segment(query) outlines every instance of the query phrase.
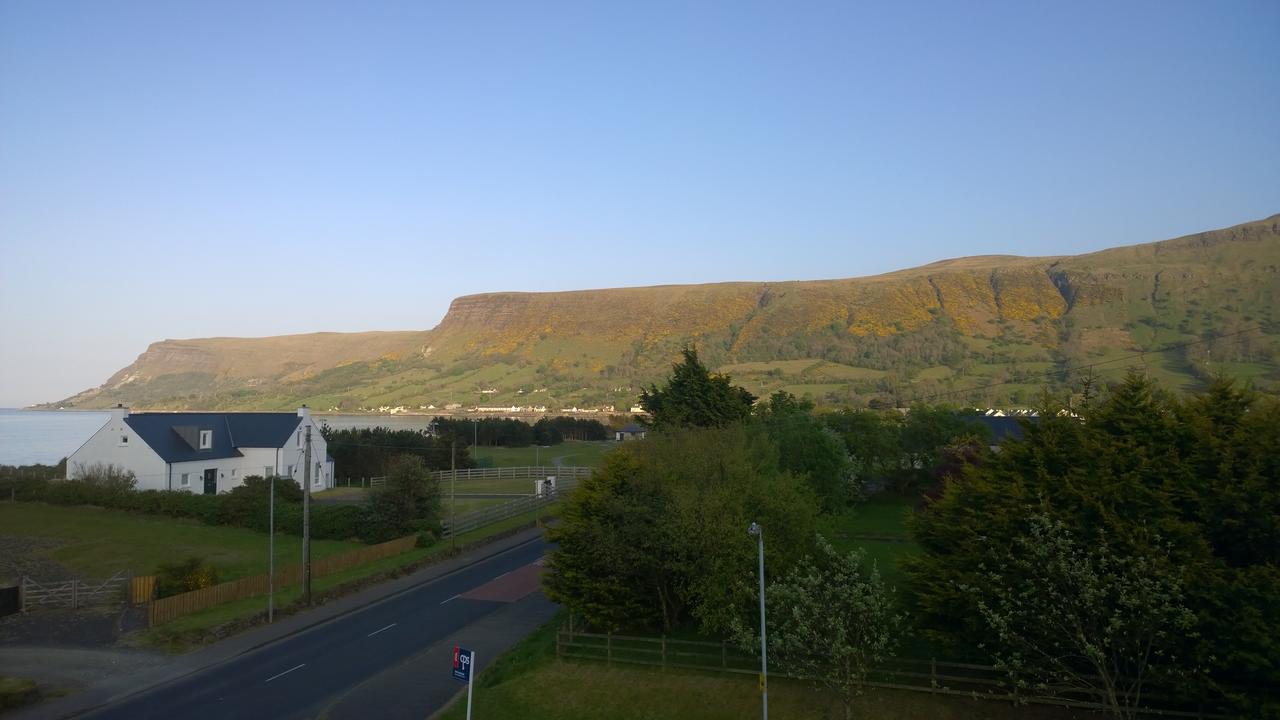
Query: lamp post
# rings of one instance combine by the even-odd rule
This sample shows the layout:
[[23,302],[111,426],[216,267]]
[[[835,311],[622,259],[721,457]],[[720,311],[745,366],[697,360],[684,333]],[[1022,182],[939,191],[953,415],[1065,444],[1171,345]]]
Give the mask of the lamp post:
[[760,686],[762,693],[762,706],[763,720],[768,720],[767,679],[767,654],[765,608],[765,593],[763,535],[762,527],[756,522],[752,522],[748,530],[750,535],[757,537],[758,541],[759,593],[761,644],[761,667]]

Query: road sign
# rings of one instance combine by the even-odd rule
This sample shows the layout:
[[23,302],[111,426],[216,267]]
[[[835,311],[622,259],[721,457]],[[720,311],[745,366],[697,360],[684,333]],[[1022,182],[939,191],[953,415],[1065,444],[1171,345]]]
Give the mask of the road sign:
[[459,646],[455,646],[453,652],[452,676],[456,679],[465,683],[469,683],[471,678],[473,654],[471,650],[466,649]]

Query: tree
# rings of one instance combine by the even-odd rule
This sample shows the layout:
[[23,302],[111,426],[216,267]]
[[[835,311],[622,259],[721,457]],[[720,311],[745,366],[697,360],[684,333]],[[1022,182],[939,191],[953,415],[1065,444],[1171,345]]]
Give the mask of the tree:
[[1162,392],[1141,374],[1132,373],[1093,402],[1079,408],[1080,417],[1060,413],[1061,407],[1046,401],[1037,422],[1026,424],[1024,440],[1003,442],[999,453],[988,453],[944,482],[941,494],[912,516],[909,527],[923,552],[902,561],[911,578],[910,598],[923,634],[960,652],[978,646],[991,632],[976,603],[982,597],[959,589],[989,585],[980,568],[991,565],[991,548],[1015,548],[1017,539],[1027,534],[1031,515],[1045,512],[1079,538],[1106,537],[1109,556],[1120,558],[1164,557],[1177,570],[1185,604],[1196,616],[1195,632],[1180,633],[1162,671],[1151,678],[1162,692],[1189,703],[1223,698],[1232,703],[1232,711],[1251,716],[1275,715],[1280,705],[1280,529],[1280,402],[1256,397],[1227,383],[1213,383],[1206,393],[1181,401]]
[[366,511],[369,542],[385,541],[428,529],[439,520],[441,501],[439,483],[431,474],[422,458],[414,455],[402,455],[393,459],[388,468],[388,476],[384,485],[371,491],[367,500]]
[[853,465],[841,437],[812,415],[813,403],[798,399],[788,392],[778,391],[758,409],[757,415],[769,436],[779,449],[779,461],[782,469],[806,478],[819,499],[823,512],[836,512],[844,508],[856,495],[853,479]]
[[673,365],[672,374],[665,387],[652,386],[641,394],[640,405],[650,416],[646,422],[654,431],[678,427],[718,427],[748,418],[756,397],[742,388],[731,384],[728,376],[710,372],[699,359],[696,350],[686,346],[682,351],[683,362]]
[[812,541],[817,501],[805,483],[779,468],[777,449],[760,429],[739,424],[721,428],[689,428],[676,433],[658,433],[609,454],[604,468],[582,484],[566,504],[559,526],[549,531],[549,538],[558,545],[549,556],[548,595],[598,627],[617,630],[626,628],[670,630],[694,622],[707,633],[727,633],[733,618],[750,614],[754,590],[740,569],[751,564],[755,552],[742,541],[752,520],[776,529],[767,550],[771,568],[788,569],[804,555]]
[[[769,655],[790,671],[836,691],[843,702],[846,719],[851,717],[852,699],[863,692],[869,672],[897,649],[905,627],[905,617],[896,612],[892,592],[885,587],[875,565],[868,566],[861,550],[842,555],[819,536],[816,542],[816,557],[806,557],[781,580],[770,584],[766,593]],[[738,621],[735,625],[735,641],[745,649],[757,652],[760,646],[758,627]]]
[[845,410],[821,416],[823,421],[841,437],[845,444],[851,460],[855,479],[861,484],[872,478],[884,477],[900,468],[904,451],[901,442],[901,420],[894,414],[890,416],[875,410]]
[[1191,632],[1197,622],[1194,614],[1184,603],[1184,591],[1165,544],[1156,536],[1145,551],[1116,552],[1104,532],[1089,542],[1079,540],[1060,522],[1041,512],[1030,516],[1026,533],[1016,537],[1011,548],[991,546],[974,585],[959,588],[977,597],[977,607],[992,636],[986,646],[1001,668],[1020,681],[1029,675],[1036,686],[1064,685],[1095,693],[1113,715],[1132,718],[1142,705],[1143,691],[1154,669],[1175,652],[1177,636]]

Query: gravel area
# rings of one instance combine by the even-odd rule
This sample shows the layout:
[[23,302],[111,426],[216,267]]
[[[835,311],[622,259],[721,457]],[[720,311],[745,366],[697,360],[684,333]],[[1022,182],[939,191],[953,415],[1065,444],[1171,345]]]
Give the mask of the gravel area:
[[15,583],[21,576],[26,575],[42,581],[68,580],[76,576],[73,572],[48,558],[45,553],[60,546],[63,542],[52,538],[38,538],[7,536],[0,535],[0,582],[11,581]]

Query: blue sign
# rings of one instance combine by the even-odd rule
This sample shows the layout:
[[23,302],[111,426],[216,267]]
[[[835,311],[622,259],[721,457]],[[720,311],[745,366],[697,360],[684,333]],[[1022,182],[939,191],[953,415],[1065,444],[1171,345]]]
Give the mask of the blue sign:
[[452,677],[465,683],[470,683],[472,667],[472,660],[473,654],[471,650],[463,648],[459,646],[455,646],[453,652]]

